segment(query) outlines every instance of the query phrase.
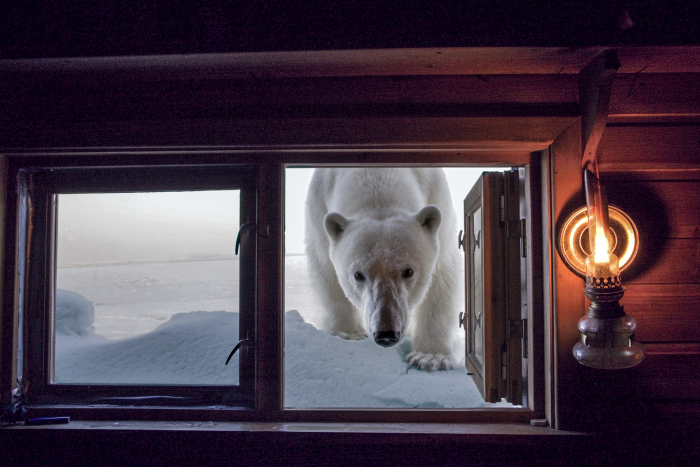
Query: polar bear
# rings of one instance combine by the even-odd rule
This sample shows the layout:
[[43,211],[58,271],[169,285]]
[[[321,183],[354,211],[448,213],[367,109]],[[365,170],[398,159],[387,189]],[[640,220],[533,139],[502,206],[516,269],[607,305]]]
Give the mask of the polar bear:
[[316,168],[306,198],[305,240],[310,278],[323,308],[321,327],[328,332],[347,339],[362,339],[369,335],[381,346],[389,347],[399,343],[409,332],[412,342],[412,351],[407,357],[410,366],[430,371],[457,368],[461,360],[455,353],[459,310],[457,288],[463,284],[463,265],[457,243],[456,217],[444,172],[435,168]]

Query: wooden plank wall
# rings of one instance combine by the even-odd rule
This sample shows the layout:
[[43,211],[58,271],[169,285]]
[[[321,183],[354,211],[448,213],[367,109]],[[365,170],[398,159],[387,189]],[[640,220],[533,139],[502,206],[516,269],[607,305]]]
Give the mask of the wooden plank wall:
[[[640,232],[640,245],[638,257],[629,269],[622,274],[623,284],[628,288],[621,304],[638,322],[637,339],[645,344],[648,356],[635,372],[636,382],[642,388],[635,393],[642,402],[700,401],[700,122],[697,117],[700,94],[699,77],[657,74],[637,77],[637,89],[657,89],[658,95],[645,92],[644,108],[637,107],[626,115],[612,116],[604,133],[599,150],[602,177],[609,192],[609,202],[619,206],[633,217]],[[618,109],[626,107],[619,103],[627,94],[618,94]]]

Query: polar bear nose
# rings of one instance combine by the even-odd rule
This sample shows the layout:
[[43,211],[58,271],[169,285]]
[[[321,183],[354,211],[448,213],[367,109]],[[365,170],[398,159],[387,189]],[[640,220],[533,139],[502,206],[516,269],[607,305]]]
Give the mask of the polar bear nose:
[[400,333],[393,331],[377,331],[373,333],[374,341],[379,345],[386,347],[390,347],[394,345],[398,342],[400,337]]

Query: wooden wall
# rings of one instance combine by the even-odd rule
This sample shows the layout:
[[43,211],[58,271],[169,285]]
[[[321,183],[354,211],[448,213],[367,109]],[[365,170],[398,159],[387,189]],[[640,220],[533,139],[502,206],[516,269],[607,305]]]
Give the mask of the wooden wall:
[[[543,232],[556,240],[558,220],[583,202],[580,180],[580,128],[576,73],[600,50],[495,50],[337,53],[284,56],[274,54],[215,58],[181,58],[182,76],[170,78],[169,60],[152,72],[152,59],[106,60],[115,70],[81,70],[92,61],[0,63],[0,72],[12,85],[0,86],[0,141],[4,147],[81,147],[100,146],[235,145],[253,141],[263,147],[290,144],[360,147],[383,144],[420,149],[470,150],[469,155],[447,156],[434,152],[435,161],[454,163],[473,160],[500,162],[503,152],[524,157],[553,143],[552,156],[543,167],[543,182],[553,197]],[[600,373],[587,370],[574,360],[570,349],[579,337],[575,322],[584,314],[583,281],[563,266],[552,243],[546,246],[553,307],[546,310],[554,328],[544,327],[549,339],[546,367],[554,372],[554,382],[547,377],[552,412],[547,418],[563,422],[556,427],[576,429],[576,421],[601,417],[607,412],[597,404],[617,393],[642,410],[651,404],[689,402],[700,407],[700,242],[700,49],[666,50],[629,48],[621,51],[622,66],[613,86],[610,117],[599,151],[603,178],[610,192],[609,200],[630,213],[642,235],[639,258],[622,279],[629,289],[622,302],[639,324],[638,339],[646,345],[649,355],[640,366],[630,371]],[[11,335],[12,316],[6,312],[3,338]],[[286,162],[309,161],[309,156],[288,154]],[[400,162],[420,161],[401,151]],[[11,377],[0,375],[0,386],[9,387]],[[282,118],[270,118],[265,109],[282,112]],[[264,156],[254,155],[239,159],[250,162]],[[357,163],[368,160],[364,154],[357,155]],[[326,61],[334,57],[343,67]],[[302,57],[307,65],[292,63]],[[227,77],[230,70],[242,73]],[[326,118],[313,118],[318,111]]]
[[[655,67],[654,73],[631,73],[621,56],[623,67],[614,80],[608,121],[598,149],[601,177],[608,190],[609,202],[620,207],[632,217],[640,232],[639,253],[631,267],[622,274],[623,284],[627,289],[621,303],[638,324],[636,338],[646,346],[647,358],[633,369],[611,371],[595,370],[579,365],[572,356],[571,347],[580,338],[575,323],[586,311],[583,296],[572,292],[583,287],[583,282],[560,263],[557,254],[552,259],[554,291],[552,301],[554,310],[553,367],[555,372],[552,404],[556,428],[595,430],[645,430],[655,420],[663,424],[690,425],[700,417],[700,78],[696,70],[662,73],[663,67]],[[584,204],[579,165],[572,158],[580,150],[574,141],[578,130],[572,126],[553,143],[551,165],[553,239],[557,236],[556,225],[575,208]]]
[[637,383],[642,385],[637,397],[644,403],[700,402],[700,79],[697,73],[622,74],[615,84],[611,106],[611,117],[602,139],[599,154],[603,178],[610,193],[610,201],[628,211],[640,229],[640,255],[622,278],[627,290],[622,302],[626,309],[638,322],[637,338],[647,346],[647,359],[639,366]]
[[[609,202],[617,205],[630,214],[640,230],[640,245],[638,257],[622,278],[627,290],[621,303],[638,322],[637,339],[645,344],[648,355],[639,368],[639,382],[644,388],[638,395],[642,400],[669,401],[691,400],[700,401],[700,123],[691,121],[676,121],[671,117],[642,121],[611,122],[606,129],[600,147],[601,175],[609,191]],[[694,100],[689,101],[684,108],[698,105],[700,95],[695,84]],[[673,105],[673,93],[666,87],[666,96]],[[675,77],[670,77],[669,86],[674,85]],[[661,76],[655,76],[653,81],[661,82]]]

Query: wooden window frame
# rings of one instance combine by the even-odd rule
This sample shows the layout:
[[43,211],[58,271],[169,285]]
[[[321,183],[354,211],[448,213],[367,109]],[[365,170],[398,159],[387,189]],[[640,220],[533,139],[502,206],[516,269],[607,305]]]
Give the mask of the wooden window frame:
[[[20,168],[16,175],[20,195],[18,202],[28,207],[19,219],[18,238],[24,239],[18,249],[22,254],[18,259],[22,273],[18,274],[18,316],[22,322],[23,350],[17,359],[23,363],[22,379],[28,381],[28,402],[37,405],[64,404],[183,406],[226,405],[236,408],[254,407],[254,345],[242,346],[236,357],[240,363],[239,384],[227,386],[132,384],[59,384],[51,382],[54,331],[52,327],[54,308],[56,201],[57,194],[145,192],[149,191],[232,190],[241,191],[241,225],[248,223],[255,224],[256,204],[256,175],[253,167],[233,165],[198,165],[156,166],[141,166],[96,167],[92,166],[66,167],[56,166]],[[256,237],[247,230],[240,235],[240,330],[252,340],[255,333]]]
[[[44,150],[30,154],[20,153],[10,156],[8,204],[17,203],[15,181],[17,172],[26,167],[136,166],[173,165],[173,157],[177,153],[177,165],[235,164],[252,167],[257,173],[257,211],[258,223],[257,288],[255,398],[254,408],[242,411],[239,407],[115,406],[92,407],[88,404],[71,404],[47,400],[32,406],[32,413],[44,415],[68,414],[77,419],[190,420],[307,422],[401,422],[464,423],[481,422],[516,423],[544,417],[544,384],[531,385],[528,395],[529,406],[521,408],[438,409],[285,409],[283,403],[283,370],[284,236],[284,172],[287,167],[318,165],[348,166],[359,165],[381,165],[481,166],[495,163],[471,154],[461,154],[456,151],[416,151],[408,154],[404,151],[326,151],[322,153],[277,150],[264,152],[217,149],[215,156],[204,149],[183,148],[178,150],[164,148],[155,154],[153,149],[130,149],[127,154],[107,148],[103,150],[91,150],[89,158],[62,149]],[[540,154],[535,152],[528,160],[519,152],[513,155],[503,154],[498,164],[506,166],[525,164],[530,169],[539,164]],[[536,330],[529,340],[531,346],[544,346]],[[530,183],[533,193],[539,193],[537,176]],[[540,371],[544,366],[530,364],[529,373]],[[16,230],[17,226],[10,222],[6,228]],[[537,235],[530,235],[529,242],[537,241]],[[536,196],[530,200],[534,207],[538,202]],[[543,383],[544,374],[535,379]],[[371,162],[358,164],[358,159]]]

